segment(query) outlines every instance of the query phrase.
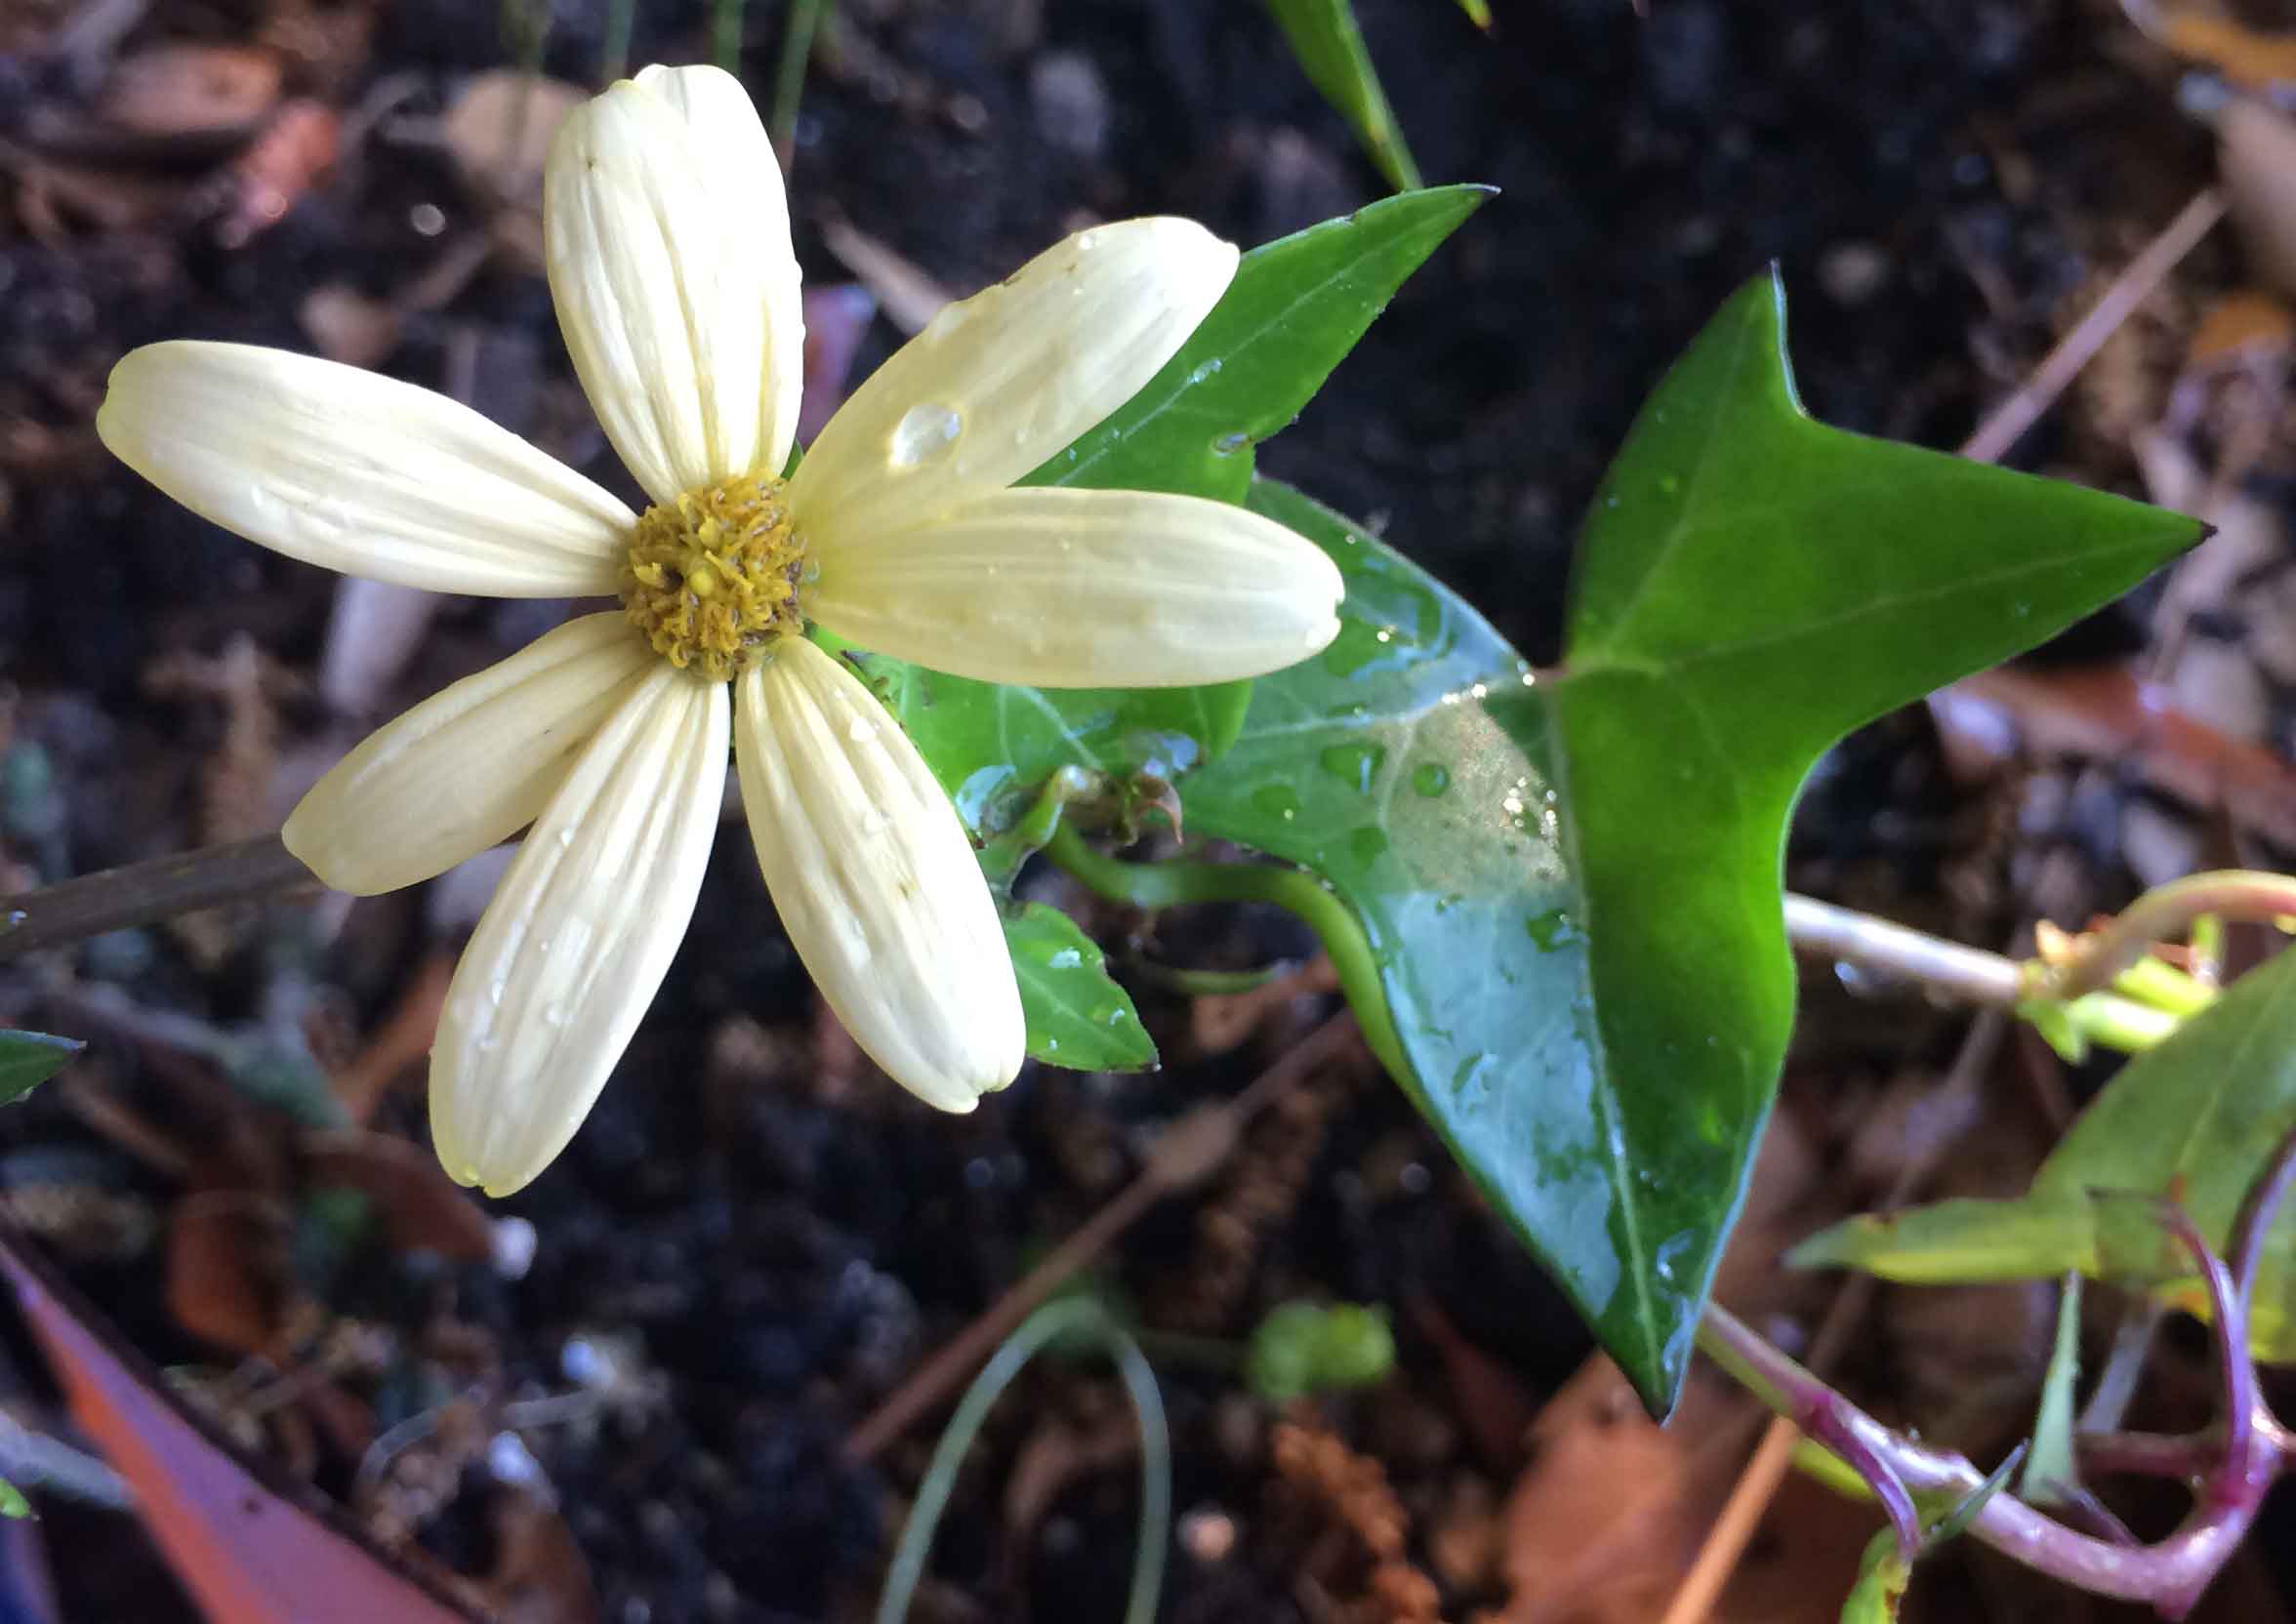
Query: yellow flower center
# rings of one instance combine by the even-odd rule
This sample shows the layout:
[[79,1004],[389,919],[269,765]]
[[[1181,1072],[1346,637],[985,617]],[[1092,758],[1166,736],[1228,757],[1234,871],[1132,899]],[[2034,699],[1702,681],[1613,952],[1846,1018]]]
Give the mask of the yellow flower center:
[[637,523],[620,578],[620,593],[630,619],[644,630],[653,648],[676,667],[712,680],[727,680],[763,654],[776,638],[803,630],[797,593],[805,572],[803,540],[793,532],[782,480],[738,476],[649,508]]

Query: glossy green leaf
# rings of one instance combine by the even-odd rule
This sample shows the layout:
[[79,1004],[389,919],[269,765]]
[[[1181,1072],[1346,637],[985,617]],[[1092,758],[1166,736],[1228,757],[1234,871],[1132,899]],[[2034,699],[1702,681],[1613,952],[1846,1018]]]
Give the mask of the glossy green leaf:
[[1080,1071],[1132,1071],[1154,1067],[1158,1054],[1128,993],[1107,975],[1103,952],[1067,914],[1038,903],[1004,914],[1004,929],[1018,980],[1027,1031],[1027,1051],[1031,1057]]
[[1181,785],[1190,831],[1226,836],[1316,869],[1358,913],[1372,938],[1417,1100],[1469,1170],[1541,1256],[1655,1407],[1669,1405],[1772,1094],[1793,1005],[1779,881],[1786,819],[1801,782],[1822,751],[1854,725],[2042,637],[2117,594],[2194,537],[2191,522],[2112,498],[1826,428],[1800,413],[1785,366],[1781,295],[1766,277],[1734,298],[1653,397],[1600,494],[1583,542],[1566,678],[1540,682],[1470,608],[1344,520],[1263,481],[1253,505],[1317,540],[1339,561],[1349,589],[1340,638],[1323,657],[1260,681],[1237,744]]
[[[1253,447],[1292,421],[1412,271],[1491,194],[1484,187],[1452,186],[1392,198],[1250,251],[1223,298],[1174,358],[1131,400],[1028,477],[1027,483],[1163,491],[1240,503],[1250,481]],[[1249,681],[1168,690],[1050,690],[987,684],[936,673],[882,656],[850,651],[885,699],[977,834],[1004,829],[1046,775],[1071,763],[1118,777],[1139,772],[1174,777],[1222,752],[1241,727],[1252,687]],[[825,647],[845,647],[818,630]]]
[[[1889,1279],[1932,1282],[2032,1279],[2068,1271],[2149,1285],[2166,1302],[2198,1313],[2207,1311],[2199,1283],[2143,1198],[2175,1197],[2212,1245],[2225,1246],[2238,1206],[2285,1135],[2296,1130],[2296,953],[2283,953],[2242,979],[2157,1047],[2132,1059],[2080,1116],[2038,1170],[2030,1195],[2013,1200],[1950,1200],[1890,1215],[1852,1218],[1804,1241],[1788,1258],[1796,1266],[1853,1266]],[[2296,1210],[2284,1208],[2271,1233],[2251,1313],[2251,1346],[2258,1358],[2296,1361]]]
[[1306,74],[1322,96],[1349,122],[1361,143],[1390,183],[1399,191],[1419,187],[1420,178],[1375,71],[1349,0],[1268,0],[1268,5]]
[[82,1041],[26,1031],[0,1031],[0,1104],[15,1102],[49,1078],[86,1046]]
[[[2120,592],[2196,535],[2193,523],[2114,499],[1825,428],[1799,412],[1785,366],[1779,289],[1763,278],[1732,300],[1661,386],[1612,470],[1586,529],[1565,679],[1538,682],[1476,612],[1374,540],[1294,493],[1261,482],[1250,503],[1327,548],[1348,584],[1339,639],[1320,657],[1258,681],[1235,743],[1182,777],[1188,826],[1314,869],[1364,924],[1410,1075],[1401,1080],[1499,1211],[1536,1248],[1655,1409],[1669,1408],[1775,1087],[1793,999],[1779,880],[1787,814],[1818,754],[1851,727],[2042,638]],[[1013,762],[980,727],[940,728],[933,705],[904,713],[946,784],[1010,769],[1013,786],[1034,782],[1059,761]]]
[[2199,537],[2194,521],[2106,495],[1833,429],[1801,412],[1784,348],[1784,292],[1768,275],[1749,283],[1718,314],[1651,397],[1598,493],[1582,537],[1566,647],[1570,677],[1555,685],[1569,854],[1587,900],[1583,916],[1599,1075],[1615,1102],[1621,1256],[1642,1273],[1639,1341],[1608,1343],[1656,1402],[1670,1397],[1773,1095],[1792,1014],[1793,974],[1784,931],[1781,878],[1787,817],[1811,766],[1846,732],[1950,680],[2029,647],[2116,596]]
[[1247,252],[1229,290],[1174,358],[1125,406],[1031,475],[1026,483],[1166,491],[1242,502],[1252,470],[1251,447],[1280,431],[1298,415],[1411,273],[1493,192],[1482,185],[1453,185],[1398,195]]
[[2116,593],[2193,536],[2190,524],[2128,504],[1824,428],[1802,416],[1789,391],[1777,290],[1763,281],[1734,300],[1654,398],[1600,496],[1585,541],[1567,680],[1538,684],[1480,619],[1362,534],[1263,485],[1261,508],[1325,543],[1349,578],[1345,630],[1327,656],[1262,681],[1236,747],[1182,787],[1191,825],[1315,867],[1366,919],[1420,1102],[1469,1168],[1555,1270],[1613,1353],[1660,1406],[1668,1401],[1771,1095],[1792,1007],[1778,880],[1787,810],[1815,757],[1850,726],[2046,633]]

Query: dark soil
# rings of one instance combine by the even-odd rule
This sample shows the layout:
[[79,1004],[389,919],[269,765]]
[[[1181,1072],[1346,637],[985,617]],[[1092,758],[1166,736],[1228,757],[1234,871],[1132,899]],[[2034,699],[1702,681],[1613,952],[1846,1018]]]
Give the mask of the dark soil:
[[[1703,319],[1745,276],[1782,264],[1804,399],[1828,422],[1948,448],[2041,351],[2090,277],[2114,267],[2208,176],[2208,148],[2109,7],[2063,0],[1502,0],[1488,39],[1443,0],[1357,0],[1398,114],[1430,179],[1489,182],[1501,191],[1418,275],[1261,467],[1368,520],[1480,604],[1534,661],[1554,658],[1576,518],[1645,392]],[[590,1386],[594,1405],[521,1434],[584,1557],[602,1619],[758,1623],[864,1617],[941,1413],[866,1467],[844,1462],[840,1441],[904,1375],[1117,1191],[1155,1126],[1238,1088],[1312,1025],[1319,999],[1278,1000],[1224,1045],[1194,1035],[1199,1010],[1128,966],[1249,967],[1305,949],[1282,918],[1214,909],[1149,924],[1066,894],[1134,987],[1168,1065],[1146,1077],[1030,1074],[968,1119],[930,1115],[873,1074],[816,1010],[743,841],[726,839],[668,986],[573,1149],[529,1192],[493,1209],[532,1223],[538,1246],[524,1276],[399,1254],[289,1178],[291,1276],[322,1310],[300,1354],[365,1328],[382,1350],[335,1368],[382,1430],[459,1403],[476,1441],[395,1530],[509,1596],[487,1441],[509,1404]],[[63,6],[29,3],[0,27],[0,644],[14,700],[0,821],[26,884],[259,830],[353,729],[313,695],[334,580],[214,531],[108,461],[88,428],[109,364],[139,342],[209,336],[310,348],[299,310],[319,286],[390,297],[487,223],[445,155],[406,132],[507,52],[497,8],[469,0],[169,0],[94,57],[60,58]],[[1250,245],[1371,201],[1380,186],[1257,7],[1224,0],[848,0],[808,80],[792,185],[799,253],[814,284],[846,279],[820,227],[845,219],[960,292],[997,277],[1086,219],[1174,211]],[[1403,1366],[1389,1386],[1327,1413],[1399,1486],[1448,1619],[1509,1604],[1503,1566],[1434,1552],[1505,1499],[1521,1461],[1490,1396],[1537,1410],[1588,1352],[1583,1331],[1479,1204],[1392,1086],[1341,1067],[1263,1120],[1235,1171],[1149,1212],[1102,1270],[1153,1328],[1232,1339],[1288,1296],[1388,1304]],[[91,1035],[101,1082],[206,1163],[218,1134],[284,1132],[178,1041],[91,1014],[91,988],[230,1033],[299,1033],[312,1047],[266,1105],[313,1110],[308,1077],[359,1051],[459,927],[415,898],[273,908],[203,945],[155,929],[0,976],[9,1020]],[[1116,1617],[1130,1562],[1133,1458],[1078,1445],[1122,1415],[1114,1387],[1086,1364],[1049,1366],[992,1424],[944,1528],[920,1619]],[[1194,1623],[1369,1617],[1341,1532],[1270,1465],[1269,1423],[1229,1369],[1160,1360],[1185,1527],[1163,1616]],[[232,143],[69,142],[113,60],[164,40],[284,44],[289,88],[368,126],[267,230],[219,241]],[[1873,731],[1832,764],[1802,816],[1803,860],[1946,928],[1996,940],[2014,920],[2007,850],[1914,716]],[[181,1182],[132,1158],[55,1090],[0,1119],[0,1182],[143,1216],[141,1244],[54,1225],[45,1240],[134,1346],[245,1407],[240,1358],[184,1323],[163,1272]],[[411,315],[381,366],[455,393],[627,492],[574,389],[541,278],[500,258],[437,308]],[[1892,1076],[1943,1064],[1960,1023],[1934,1010],[1817,998],[1785,1113],[1822,1159]],[[42,1526],[68,1620],[192,1617],[120,1518],[61,1508]],[[535,606],[453,603],[372,710],[385,714],[531,636]],[[160,188],[159,203],[44,224],[25,152]],[[605,19],[600,0],[558,0],[542,68],[593,84]],[[155,677],[173,656],[221,657],[244,634],[266,660],[253,699]],[[702,6],[640,4],[633,61],[707,57]],[[2021,458],[2126,486],[2125,454],[2045,426]],[[1079,1457],[1016,1522],[1008,1485],[1029,1448]],[[782,8],[748,7],[744,76],[767,95]],[[360,1460],[304,1426],[303,1467],[349,1500]],[[378,1124],[425,1143],[418,1085],[390,1097]],[[2046,1592],[2018,1613],[1983,1583],[1988,1617],[2091,1617]],[[532,1581],[536,1618],[580,1617],[572,1581]],[[294,1428],[256,1417],[245,1430],[292,1465]],[[39,1359],[17,1338],[14,1388],[38,1405]],[[1948,896],[1949,871],[1991,876],[1991,890]],[[2088,634],[2097,649],[2131,646],[2126,619]],[[880,321],[861,369],[899,340]]]

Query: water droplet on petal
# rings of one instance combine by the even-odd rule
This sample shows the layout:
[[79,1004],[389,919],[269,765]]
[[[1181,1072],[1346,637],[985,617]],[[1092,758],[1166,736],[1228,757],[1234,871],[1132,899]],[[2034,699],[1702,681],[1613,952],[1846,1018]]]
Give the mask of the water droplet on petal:
[[913,467],[946,454],[956,441],[964,427],[962,418],[956,411],[939,404],[922,403],[911,408],[899,421],[889,437],[888,458],[894,467]]

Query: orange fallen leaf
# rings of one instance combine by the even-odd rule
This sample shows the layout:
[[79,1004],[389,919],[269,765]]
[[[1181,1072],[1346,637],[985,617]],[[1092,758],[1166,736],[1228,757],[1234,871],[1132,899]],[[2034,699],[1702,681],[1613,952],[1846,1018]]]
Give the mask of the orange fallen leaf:
[[2296,81],[2296,33],[2257,31],[2230,19],[2190,13],[2174,13],[2160,18],[2153,32],[2160,42],[2181,56],[2215,66],[2236,85],[2252,88],[2265,88],[2276,82]]
[[392,1624],[472,1624],[472,1617],[368,1550],[327,1503],[296,1486],[270,1486],[163,1394],[155,1370],[96,1328],[96,1318],[23,1247],[0,1236],[0,1268],[62,1387],[73,1417],[133,1487],[152,1536],[208,1617],[237,1624],[315,1624],[344,1619],[389,1620]]
[[2205,313],[2189,345],[2190,361],[2195,365],[2220,362],[2249,354],[2284,352],[2296,344],[2296,312],[2276,296],[2261,290],[2243,289],[2218,300]]

